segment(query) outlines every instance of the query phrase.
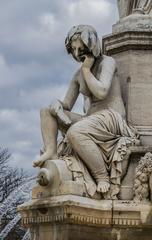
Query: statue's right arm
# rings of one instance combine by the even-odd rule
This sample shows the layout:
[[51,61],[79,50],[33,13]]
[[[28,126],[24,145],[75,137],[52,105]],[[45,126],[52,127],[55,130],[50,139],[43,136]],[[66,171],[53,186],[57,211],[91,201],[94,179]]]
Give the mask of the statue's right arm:
[[78,79],[80,70],[78,70],[75,74],[73,78],[70,83],[68,90],[64,99],[62,102],[63,109],[66,110],[71,111],[71,110],[73,107],[78,97],[79,93],[79,88]]

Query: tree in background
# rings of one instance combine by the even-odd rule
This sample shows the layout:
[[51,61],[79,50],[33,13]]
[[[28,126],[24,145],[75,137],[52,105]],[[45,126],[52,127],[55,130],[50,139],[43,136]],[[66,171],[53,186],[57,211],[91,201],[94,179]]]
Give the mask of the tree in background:
[[[13,191],[23,184],[27,182],[26,181],[29,176],[28,174],[23,171],[23,169],[14,168],[10,167],[9,163],[11,155],[10,154],[8,150],[9,149],[4,149],[0,147],[0,205],[8,198],[6,197],[10,196]],[[15,217],[17,213],[16,209],[18,205],[22,204],[25,200],[25,196],[21,195],[11,206],[11,207],[2,218],[1,220],[0,227],[0,232],[4,229],[7,224]],[[21,226],[20,222],[18,222],[10,232],[8,235],[5,239],[8,240],[21,240],[25,233],[25,231]]]

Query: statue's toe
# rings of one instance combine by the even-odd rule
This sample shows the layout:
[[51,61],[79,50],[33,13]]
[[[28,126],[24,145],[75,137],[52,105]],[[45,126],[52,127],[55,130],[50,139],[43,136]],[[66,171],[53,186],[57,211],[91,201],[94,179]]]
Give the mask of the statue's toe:
[[97,186],[97,192],[105,193],[109,190],[110,186],[110,185],[107,181],[103,181],[103,180],[99,182]]

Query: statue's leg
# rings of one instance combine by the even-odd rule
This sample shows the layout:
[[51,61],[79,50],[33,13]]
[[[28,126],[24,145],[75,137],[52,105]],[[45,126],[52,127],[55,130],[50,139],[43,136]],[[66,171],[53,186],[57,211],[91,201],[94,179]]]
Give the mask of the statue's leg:
[[[52,115],[49,108],[43,108],[40,112],[41,125],[41,129],[42,135],[45,151],[37,160],[33,162],[33,166],[36,167],[42,167],[42,166],[46,160],[57,159],[57,139],[58,129],[63,130],[61,131],[66,132],[69,126],[68,127],[66,126],[59,120],[53,116]],[[71,119],[72,123],[74,123],[80,120],[82,117],[81,115],[67,111],[64,111],[65,114]]]
[[[83,117],[83,116],[77,113],[72,112],[65,110],[64,109],[64,114],[66,114],[70,119],[72,123],[72,125],[77,122],[81,120]],[[60,119],[57,119],[58,125],[58,127],[61,132],[66,133],[69,128],[69,126],[66,126],[66,125],[62,123]]]
[[49,108],[43,108],[40,112],[41,125],[41,129],[42,135],[45,151],[40,157],[39,159],[33,162],[33,166],[35,167],[39,166],[40,168],[46,160],[51,159],[56,159],[57,157],[57,135],[58,131],[57,120],[51,114]]
[[103,193],[108,191],[110,186],[109,181],[108,173],[107,172],[102,154],[99,148],[89,135],[88,132],[88,126],[86,121],[82,120],[70,127],[67,133],[68,138],[71,143],[73,148],[84,162],[90,171],[93,177],[97,183],[97,191],[102,192],[104,192]]

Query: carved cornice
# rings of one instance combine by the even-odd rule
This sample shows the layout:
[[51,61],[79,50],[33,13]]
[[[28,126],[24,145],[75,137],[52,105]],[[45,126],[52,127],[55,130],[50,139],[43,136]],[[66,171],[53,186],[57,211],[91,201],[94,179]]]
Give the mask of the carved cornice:
[[141,226],[141,220],[139,219],[128,219],[120,218],[116,218],[114,219],[113,220],[113,225],[118,226],[125,226],[130,227]]
[[71,215],[70,217],[65,214],[66,215],[58,215],[60,214],[53,216],[47,216],[49,215],[38,217],[29,218],[27,217],[22,217],[22,225],[27,226],[35,224],[50,223],[54,224],[55,223],[68,223],[88,225],[90,226],[103,227],[108,226],[106,227],[119,226],[125,226],[129,227],[136,226],[141,226],[141,221],[140,219],[116,218],[112,220],[112,219],[105,218],[103,219],[94,217],[90,217],[82,215]]
[[[109,211],[108,212],[107,210],[105,215],[105,211],[101,212],[100,213],[91,209],[86,209],[81,207],[69,206],[60,206],[56,207],[51,207],[49,208],[47,213],[45,214],[41,213],[46,209],[44,208],[40,208],[33,210],[27,210],[25,215],[23,210],[23,212],[21,212],[22,216],[22,223],[23,225],[27,225],[45,223],[66,223],[83,224],[88,225],[103,226],[107,225],[109,226],[112,224],[111,219],[111,215]],[[92,215],[91,216],[92,210],[94,215]]]
[[106,225],[110,227],[112,223],[111,220],[111,219],[106,218],[102,218],[90,216],[85,215],[81,214],[76,214],[68,213],[70,214],[64,213],[60,214],[57,214],[52,216],[50,215],[41,216],[37,217],[24,217],[22,214],[22,224],[25,225],[37,224],[44,223],[53,223],[51,224],[58,223],[64,223],[83,224],[93,226],[106,226]]
[[[100,200],[94,200],[87,198],[72,196],[67,196],[64,202],[65,196],[59,196],[54,198],[53,202],[41,200],[41,204],[32,201],[27,205],[25,204],[21,206],[19,210],[22,216],[22,224],[26,226],[31,226],[39,224],[43,224],[47,223],[51,224],[69,224],[89,226],[100,227],[106,227],[110,228],[115,226],[116,227],[122,227],[126,226],[130,228],[139,228],[143,226],[148,227],[152,225],[152,223],[147,222],[148,217],[152,210],[152,204],[148,202],[149,203],[136,203],[132,201],[122,202],[123,201]],[[69,197],[69,201],[66,200]]]
[[140,135],[145,136],[143,135],[148,136],[152,136],[152,126],[135,126],[138,131],[140,134]]
[[152,50],[152,32],[142,31],[144,32],[127,31],[129,32],[125,32],[109,35],[104,37],[102,43],[103,41],[103,50],[104,54],[110,55],[124,51],[133,50]]

